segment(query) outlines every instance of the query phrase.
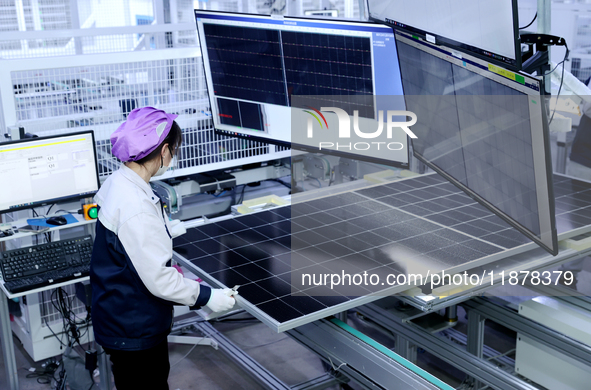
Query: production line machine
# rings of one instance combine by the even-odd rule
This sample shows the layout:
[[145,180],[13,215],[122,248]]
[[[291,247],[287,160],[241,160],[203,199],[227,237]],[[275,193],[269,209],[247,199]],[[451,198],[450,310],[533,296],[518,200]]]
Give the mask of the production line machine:
[[[343,103],[348,110],[359,110],[355,120],[372,119],[380,109],[405,109],[420,119],[410,135],[398,139],[419,161],[438,173],[395,180],[358,180],[332,186],[332,172],[320,159],[333,155],[341,156],[340,167],[359,158],[407,169],[413,161],[409,155],[354,151],[328,147],[324,155],[311,153],[305,170],[319,180],[328,178],[329,187],[290,196],[290,204],[188,225],[188,232],[174,240],[175,259],[215,287],[238,287],[237,303],[276,332],[285,332],[318,354],[333,370],[368,387],[397,388],[403,386],[446,388],[450,387],[416,368],[417,348],[422,348],[465,373],[464,388],[534,389],[530,380],[548,388],[560,388],[560,383],[583,389],[590,348],[585,335],[535,313],[562,309],[586,323],[588,302],[583,297],[530,300],[530,296],[574,293],[556,286],[559,282],[574,283],[572,275],[555,270],[559,265],[588,255],[591,226],[591,183],[552,173],[543,81],[520,71],[520,54],[511,52],[513,38],[507,34],[502,56],[455,41],[442,29],[433,37],[423,31],[384,17],[387,8],[371,15],[395,28],[392,33],[373,25],[195,11],[215,127],[220,134],[265,141],[313,152],[320,131],[342,127],[336,106]],[[515,360],[484,345],[484,323],[487,318],[518,332]],[[366,323],[396,337],[395,354],[347,326],[347,311],[353,310]],[[468,335],[456,331],[458,303],[468,312]],[[554,351],[562,355],[539,370],[529,354],[550,356]],[[264,80],[255,78],[249,67],[272,69]],[[372,68],[372,73],[352,84],[350,76],[363,74],[364,64]],[[321,62],[334,60],[344,65],[329,73]],[[518,299],[470,298],[483,295],[501,296],[513,293]],[[265,377],[263,368],[246,364],[255,377]],[[395,99],[380,100],[382,94],[403,94],[405,102]],[[290,112],[292,120],[290,135],[281,124]],[[534,290],[511,292],[518,284]],[[339,54],[350,50],[360,53],[358,57]],[[292,165],[292,183],[300,174]],[[339,89],[357,98],[339,96]],[[477,46],[496,45],[485,39]],[[371,104],[359,95],[374,96]],[[302,75],[318,80],[313,86]],[[307,128],[307,138],[295,129]],[[265,83],[266,96],[257,83]],[[247,65],[236,69],[234,61]]]
[[[247,185],[251,185],[248,192],[250,197],[256,197],[257,192],[261,196],[268,193],[270,188],[277,187],[272,191],[280,195],[288,194],[289,189],[281,185],[272,185],[270,181],[279,180],[290,176],[290,166],[288,161],[278,160],[266,164],[239,170],[235,170],[230,173],[222,172],[217,172],[198,174],[170,179],[151,182],[151,186],[164,202],[164,206],[172,215],[174,219],[187,220],[207,215],[222,213],[227,210],[227,202],[222,200],[230,199],[231,195],[240,197]],[[210,194],[216,197],[205,202],[197,195]],[[181,207],[184,205],[189,205],[194,207]],[[242,192],[237,194],[231,191]]]

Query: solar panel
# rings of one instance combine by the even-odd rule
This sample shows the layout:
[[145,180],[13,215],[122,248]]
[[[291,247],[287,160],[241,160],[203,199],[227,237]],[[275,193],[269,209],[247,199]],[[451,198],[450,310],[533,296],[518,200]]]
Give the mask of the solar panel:
[[400,56],[400,64],[407,108],[420,118],[413,130],[418,138],[412,140],[414,156],[459,187],[553,255],[558,253],[554,215],[549,138],[545,112],[540,94],[541,84],[539,79],[523,74],[508,72],[472,57],[454,55],[453,50],[418,40],[412,36],[397,31],[396,35]]
[[[383,286],[354,286],[346,290],[331,290],[322,286],[303,286],[299,283],[302,273],[319,274],[344,270],[349,273],[372,272],[381,276],[430,271],[455,273],[499,260],[514,253],[517,247],[534,244],[502,220],[438,175],[425,175],[243,216],[188,229],[186,234],[174,239],[174,249],[196,273],[215,286],[228,287],[239,286],[241,304],[250,312],[279,332],[375,300],[381,294],[405,291],[409,286],[397,286],[384,290]],[[580,234],[583,229],[591,230],[591,184],[555,174],[558,228],[561,235]]]

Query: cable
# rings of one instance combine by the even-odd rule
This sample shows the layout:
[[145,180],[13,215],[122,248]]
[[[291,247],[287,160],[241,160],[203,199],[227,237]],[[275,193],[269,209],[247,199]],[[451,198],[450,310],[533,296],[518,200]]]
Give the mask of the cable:
[[53,209],[53,205],[54,206],[58,203],[55,203],[51,205],[50,206],[48,209],[45,214],[48,215],[49,215],[49,213],[51,209],[52,207]]
[[41,370],[32,372],[26,375],[26,378],[30,379],[33,378],[37,378],[37,383],[42,384],[50,384],[52,379],[55,379],[54,375],[57,370],[58,366],[56,365],[55,367],[49,368],[49,362],[43,370]]
[[[71,310],[73,297],[68,297],[64,290],[60,287],[52,291],[51,298],[51,302],[54,308],[61,314],[64,332],[67,343],[65,344],[58,338],[61,344],[67,346],[73,346],[77,343],[80,347],[84,348],[81,343],[80,340],[86,333],[91,322],[91,313],[88,311],[85,319],[81,319]],[[84,333],[79,333],[78,329],[82,325],[85,329]],[[51,331],[57,339],[57,335],[50,329]],[[47,320],[45,324],[49,327]]]
[[307,177],[303,180],[310,179],[315,179],[318,183],[319,187],[317,188],[321,188],[322,187],[321,184],[320,180],[318,178],[310,176],[305,176]]
[[91,370],[88,370],[92,383],[88,390],[91,390],[96,384],[94,380],[93,373]]
[[290,184],[283,181],[279,179],[270,179],[271,181],[275,181],[281,184],[290,189],[293,187]]
[[490,357],[486,359],[487,361],[494,360],[501,357],[506,356],[516,351],[516,349],[514,348],[506,352]]
[[[552,70],[544,74],[543,76],[547,76],[554,72],[558,67],[559,66],[564,63],[565,59],[562,60],[564,61],[559,62]],[[567,52],[568,54],[568,51]]]
[[241,194],[238,201],[237,200],[236,204],[241,204],[243,202],[244,198],[245,190],[247,186],[248,185],[244,184],[242,190],[241,189]]
[[[46,217],[44,216],[40,216],[36,211],[34,208],[31,208],[34,217],[46,219]],[[51,235],[47,233],[43,233],[46,240],[46,242],[50,243],[51,241]],[[38,239],[38,235],[35,235],[36,241],[36,245],[38,245],[39,244]]]
[[274,344],[287,339],[290,338],[286,336],[276,340],[266,343],[255,345],[251,345],[240,343],[235,341],[236,344],[243,348],[257,348],[266,346]]
[[[52,291],[50,298],[52,306],[61,314],[62,318],[63,334],[66,338],[66,344],[61,340],[50,327],[48,321],[45,321],[46,325],[62,346],[73,347],[77,344],[86,351],[80,340],[89,332],[89,328],[91,321],[91,313],[87,306],[86,318],[81,319],[72,309],[75,296],[69,296],[61,287]],[[56,389],[65,389],[65,383],[66,373],[62,369],[59,379],[55,379],[56,383]],[[88,389],[91,390],[96,384],[92,375],[92,371],[88,370],[93,384]],[[81,333],[80,330],[81,327],[85,328]]]
[[48,328],[54,337],[60,342],[61,346],[66,347],[67,345],[68,344],[64,344],[61,338],[59,338],[55,332],[51,329],[47,320],[45,320],[45,324]]
[[336,373],[342,366],[347,365],[347,363],[345,362],[341,363],[338,367],[335,367],[330,357],[329,356],[329,360],[334,373]]
[[[556,105],[551,117],[549,121],[549,126],[552,122],[558,105],[558,99],[560,95],[560,94],[564,79],[564,65],[563,63],[562,70],[561,81],[558,92],[556,96]],[[568,51],[567,52],[568,54]]]
[[204,337],[202,340],[201,340],[197,343],[181,358],[176,362],[170,366],[171,369],[183,360],[199,345],[200,345],[201,341],[205,339]]
[[66,388],[66,376],[65,367],[62,363],[62,368],[58,375],[58,376],[57,380],[55,377],[55,373],[53,377],[56,383],[55,388],[57,390],[65,390]]
[[333,167],[330,173],[328,186],[332,186],[330,185],[332,184],[334,180],[333,175],[335,175],[335,167]]
[[538,14],[537,11],[534,17],[531,22],[527,25],[523,27],[519,27],[519,31],[520,30],[527,28],[532,25],[537,18]]
[[566,50],[564,58],[561,62],[557,64],[555,68],[550,72],[545,75],[547,75],[551,73],[561,64],[562,64],[562,71],[561,80],[558,92],[556,96],[556,105],[549,122],[549,126],[551,124],[557,109],[558,103],[558,98],[559,98],[563,83],[564,83],[564,62],[568,59],[569,53],[568,45],[567,45],[565,40],[565,46]]

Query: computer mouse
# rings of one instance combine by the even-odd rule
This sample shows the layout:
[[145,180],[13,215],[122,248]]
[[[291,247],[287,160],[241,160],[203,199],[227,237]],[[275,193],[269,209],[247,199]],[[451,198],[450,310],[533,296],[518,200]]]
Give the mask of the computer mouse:
[[67,224],[67,221],[65,217],[61,216],[56,216],[48,218],[47,218],[45,222],[48,224],[53,225],[63,225]]

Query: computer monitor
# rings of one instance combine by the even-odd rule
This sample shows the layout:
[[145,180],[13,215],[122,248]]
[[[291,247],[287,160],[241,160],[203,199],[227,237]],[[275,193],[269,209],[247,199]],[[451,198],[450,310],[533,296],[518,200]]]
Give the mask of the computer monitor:
[[[306,131],[305,125],[300,129],[292,126],[292,109],[306,110],[320,118],[308,106],[312,106],[320,111],[321,107],[348,106],[350,118],[357,109],[360,118],[369,119],[367,130],[376,123],[380,110],[405,110],[393,31],[390,27],[374,23],[242,14],[196,10],[195,14],[214,126],[217,132],[231,136],[247,138],[299,149],[319,152],[318,145],[295,131]],[[367,150],[326,148],[320,151],[403,167],[408,167],[407,136],[403,130],[395,132],[389,141],[401,146],[396,150]],[[322,112],[329,132],[337,139],[337,114],[329,112]],[[392,99],[377,100],[375,96],[398,96],[398,105],[392,103]],[[309,104],[301,100],[302,96],[310,97]]]
[[415,156],[552,254],[558,253],[548,129],[545,105],[541,95],[541,80],[524,74],[515,73],[467,55],[456,57],[452,49],[431,44],[409,34],[397,31],[396,36],[407,109],[416,113],[419,121],[412,128],[418,138],[411,140]]
[[80,199],[91,196],[99,190],[99,181],[94,134],[92,130],[55,136],[24,139],[0,144],[0,209],[0,213],[10,212],[55,203]]
[[416,0],[412,1],[398,0],[368,0],[368,7],[370,20],[379,21],[392,26],[396,29],[404,29],[429,41],[472,54],[478,57],[497,64],[501,64],[514,70],[521,70],[521,49],[519,37],[518,15],[517,0],[500,0],[495,1],[485,0]]

